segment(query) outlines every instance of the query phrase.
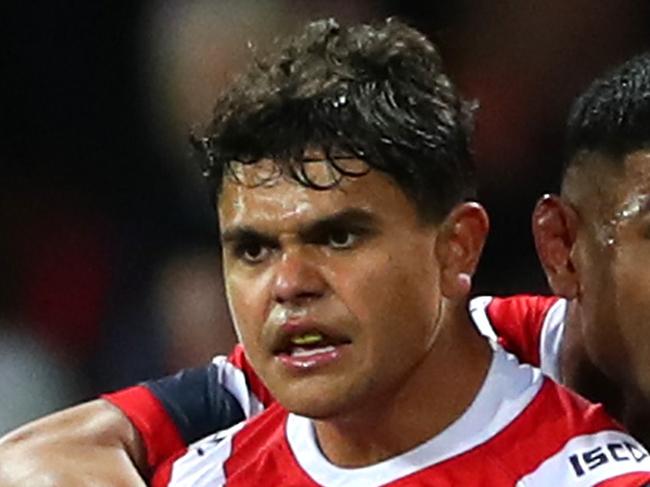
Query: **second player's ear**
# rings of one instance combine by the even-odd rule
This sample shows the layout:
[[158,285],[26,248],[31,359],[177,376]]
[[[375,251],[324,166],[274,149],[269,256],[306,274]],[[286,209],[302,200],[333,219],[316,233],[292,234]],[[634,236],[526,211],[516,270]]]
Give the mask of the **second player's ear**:
[[486,212],[480,204],[473,202],[466,202],[456,206],[448,215],[442,227],[437,249],[441,270],[441,292],[449,299],[461,299],[466,297],[470,290],[472,278],[479,260],[489,229],[489,220]]
[[538,200],[532,216],[532,229],[538,256],[547,278],[549,285],[554,293],[571,300],[576,297],[578,289],[578,278],[574,264],[572,260],[573,250],[576,239],[578,217],[574,208],[560,197],[556,195],[546,195]]

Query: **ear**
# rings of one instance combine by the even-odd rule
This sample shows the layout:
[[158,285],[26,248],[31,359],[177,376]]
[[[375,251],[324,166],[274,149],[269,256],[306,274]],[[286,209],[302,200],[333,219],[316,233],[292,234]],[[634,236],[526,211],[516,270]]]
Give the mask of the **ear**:
[[545,195],[537,201],[532,217],[532,227],[537,253],[547,278],[549,285],[554,293],[569,299],[573,299],[577,296],[579,280],[573,260],[574,248],[576,240],[578,217],[576,210],[572,206],[557,195]]
[[441,268],[441,290],[443,295],[450,299],[464,299],[469,293],[471,286],[471,279],[477,266],[489,229],[489,220],[485,209],[479,204],[475,202],[467,202],[456,206],[449,214],[443,223],[436,250]]

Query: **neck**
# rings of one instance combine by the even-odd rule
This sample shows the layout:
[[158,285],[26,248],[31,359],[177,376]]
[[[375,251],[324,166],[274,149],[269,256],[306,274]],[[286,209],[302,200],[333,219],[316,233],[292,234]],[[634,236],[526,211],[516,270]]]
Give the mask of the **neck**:
[[462,415],[475,398],[486,376],[492,354],[488,343],[475,331],[464,306],[452,311],[454,318],[443,324],[438,337],[424,358],[399,385],[391,390],[382,392],[382,397],[368,402],[364,407],[344,417],[315,421],[316,434],[322,451],[331,462],[342,467],[359,467],[374,464],[405,452],[437,435]]
[[583,329],[578,306],[573,300],[569,305],[569,309],[560,354],[560,372],[563,383],[570,388],[594,403],[601,403],[605,409],[613,418],[622,423],[629,432],[646,446],[650,446],[650,403],[637,389],[630,385],[624,385],[619,381],[612,380],[591,359],[584,345]]

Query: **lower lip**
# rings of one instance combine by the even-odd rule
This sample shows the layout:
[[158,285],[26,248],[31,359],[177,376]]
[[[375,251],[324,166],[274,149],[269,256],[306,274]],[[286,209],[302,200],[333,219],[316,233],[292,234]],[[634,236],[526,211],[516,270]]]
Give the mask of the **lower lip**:
[[307,356],[296,356],[285,353],[282,353],[276,356],[283,365],[291,369],[303,371],[312,370],[328,365],[340,359],[342,354],[347,345],[339,345],[334,347],[334,349]]

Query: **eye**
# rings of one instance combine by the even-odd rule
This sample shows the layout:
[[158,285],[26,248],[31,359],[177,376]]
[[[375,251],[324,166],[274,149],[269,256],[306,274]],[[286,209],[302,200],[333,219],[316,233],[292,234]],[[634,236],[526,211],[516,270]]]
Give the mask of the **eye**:
[[334,249],[347,249],[352,247],[356,243],[358,239],[358,235],[356,233],[346,230],[333,230],[328,235],[327,242],[330,247]]
[[258,243],[248,243],[242,244],[236,247],[235,253],[238,258],[250,264],[256,264],[265,260],[269,255],[271,251],[269,247]]

